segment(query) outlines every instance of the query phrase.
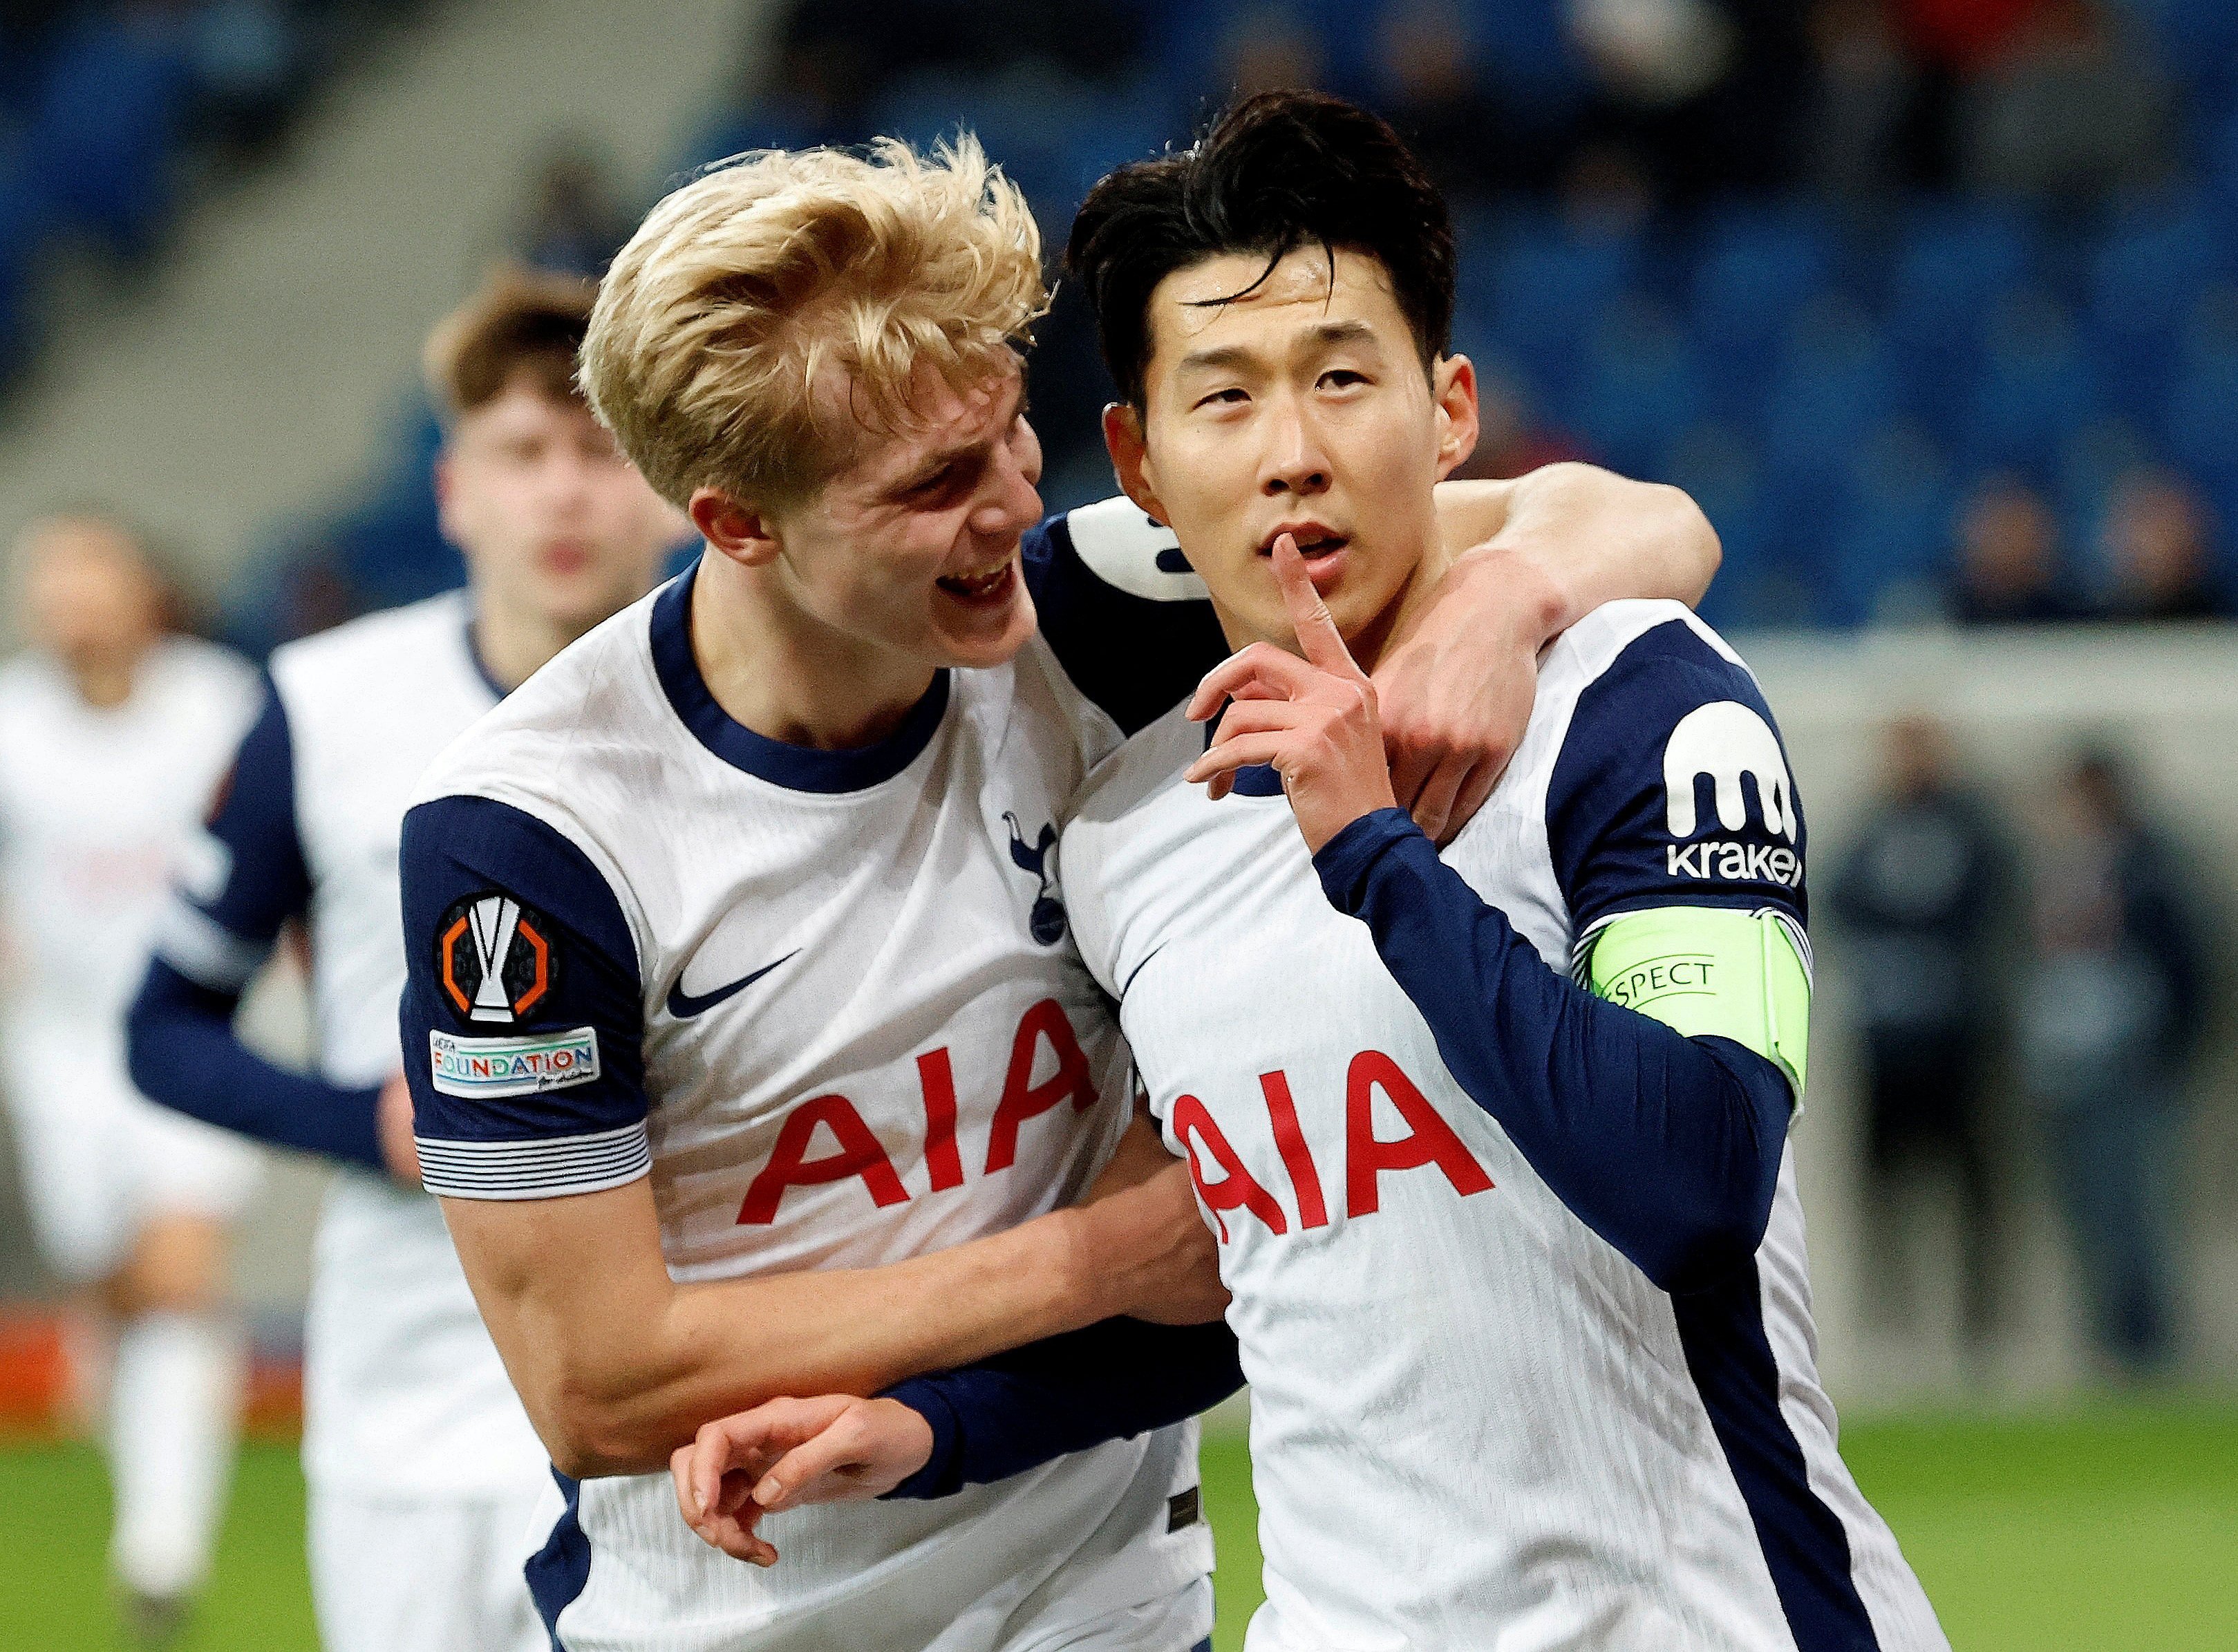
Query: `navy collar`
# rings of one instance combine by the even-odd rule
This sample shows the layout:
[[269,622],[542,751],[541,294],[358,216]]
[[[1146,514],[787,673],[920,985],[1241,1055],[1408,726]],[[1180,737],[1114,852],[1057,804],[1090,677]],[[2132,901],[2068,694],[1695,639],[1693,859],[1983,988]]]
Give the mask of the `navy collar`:
[[691,639],[691,600],[699,566],[696,562],[656,595],[650,620],[650,644],[656,673],[672,707],[690,732],[710,753],[741,771],[792,791],[840,794],[870,788],[899,774],[926,748],[944,720],[950,695],[950,672],[938,669],[929,689],[890,735],[871,746],[838,751],[808,747],[773,740],[737,723],[716,701],[697,663]]
[[[1274,797],[1284,795],[1280,773],[1270,765],[1254,765],[1237,769],[1232,773],[1232,789],[1234,793],[1251,797]],[[1208,751],[1214,740],[1220,721],[1231,700],[1223,705],[1221,712],[1205,725],[1205,746]]]
[[475,674],[488,689],[494,700],[501,702],[508,697],[510,691],[497,680],[490,670],[479,646],[476,616],[470,610],[464,623],[464,645],[468,660]]

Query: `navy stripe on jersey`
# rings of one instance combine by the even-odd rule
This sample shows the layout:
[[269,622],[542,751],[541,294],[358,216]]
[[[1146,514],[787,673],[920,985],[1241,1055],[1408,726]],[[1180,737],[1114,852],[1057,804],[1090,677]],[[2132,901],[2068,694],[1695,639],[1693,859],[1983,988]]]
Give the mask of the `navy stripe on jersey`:
[[1615,912],[1675,905],[1776,909],[1791,914],[1799,929],[1808,912],[1804,882],[1804,827],[1792,777],[1771,711],[1750,673],[1717,651],[1685,622],[1675,620],[1642,633],[1580,693],[1550,777],[1546,819],[1554,871],[1579,935]]
[[1764,1325],[1758,1273],[1754,1264],[1707,1290],[1673,1297],[1674,1315],[1688,1366],[1751,1517],[1798,1652],[1873,1652],[1880,1644],[1852,1577],[1851,1549],[1841,1520],[1810,1488],[1804,1453],[1778,1406],[1779,1373]]
[[691,638],[691,602],[699,566],[697,562],[655,598],[650,619],[651,651],[657,674],[672,709],[702,746],[732,766],[790,790],[835,794],[866,789],[898,775],[927,747],[944,717],[950,691],[947,670],[937,671],[930,687],[891,734],[869,746],[838,751],[804,747],[773,740],[734,721],[715,700],[699,667]]
[[[1185,570],[1175,574],[1165,560],[1180,554],[1172,536],[1123,499],[1115,499],[1046,521],[1027,534],[1021,548],[1025,576],[1037,608],[1040,629],[1072,683],[1131,736],[1173,708],[1230,651],[1200,581]],[[1086,556],[1075,536],[1096,538]]]
[[[508,804],[472,796],[447,796],[417,806],[405,816],[400,862],[408,979],[400,1013],[405,1070],[412,1089],[424,1183],[432,1191],[467,1198],[535,1198],[595,1191],[642,1174],[646,1098],[643,1080],[641,986],[633,938],[613,892],[581,849],[546,823]],[[461,1008],[443,963],[463,942],[446,940],[471,913],[508,901],[517,904],[546,950],[539,989],[491,1022]],[[468,1054],[587,1030],[597,1045],[596,1076],[566,1076],[519,1095],[469,1087],[466,1095],[437,1089],[430,1047],[438,1034]]]
[[174,890],[157,931],[155,952],[126,1021],[127,1058],[136,1086],[151,1099],[191,1117],[267,1143],[376,1170],[385,1169],[377,1126],[379,1089],[348,1089],[276,1066],[247,1047],[232,1029],[242,990],[268,957],[281,927],[308,908],[312,886],[297,826],[292,741],[283,707],[268,679],[263,707],[244,737],[212,807],[200,872],[211,881]]
[[553,1652],[566,1652],[559,1633],[558,1620],[564,1610],[580,1596],[587,1584],[592,1562],[591,1546],[579,1522],[580,1483],[553,1469],[553,1473],[566,1503],[543,1547],[524,1562],[523,1573],[533,1601],[547,1633]]
[[[260,963],[286,922],[306,910],[313,886],[298,828],[292,740],[283,704],[268,678],[260,714],[243,737],[227,780],[222,782],[205,829],[229,862],[218,887],[181,892],[190,911],[235,940],[234,965],[253,952]],[[237,974],[228,966],[214,979],[196,969],[210,957],[206,933],[187,946],[158,948],[180,972],[215,990],[237,990],[255,970]]]

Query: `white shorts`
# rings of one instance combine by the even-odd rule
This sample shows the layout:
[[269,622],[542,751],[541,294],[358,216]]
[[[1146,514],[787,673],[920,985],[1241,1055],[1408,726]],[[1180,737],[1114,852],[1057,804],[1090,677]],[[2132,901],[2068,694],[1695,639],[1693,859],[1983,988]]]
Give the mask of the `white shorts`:
[[152,1214],[187,1213],[229,1221],[243,1210],[262,1178],[262,1155],[251,1144],[145,1099],[129,1084],[118,1030],[104,1024],[16,1015],[0,1031],[8,1100],[30,1213],[43,1254],[54,1272],[70,1284],[86,1284],[108,1277],[126,1259],[144,1221]]
[[532,1489],[513,1496],[423,1498],[322,1489],[314,1483],[308,1494],[308,1555],[315,1609],[324,1652],[548,1652],[549,1642],[527,1589],[522,1566],[540,1539],[532,1526],[538,1501]]

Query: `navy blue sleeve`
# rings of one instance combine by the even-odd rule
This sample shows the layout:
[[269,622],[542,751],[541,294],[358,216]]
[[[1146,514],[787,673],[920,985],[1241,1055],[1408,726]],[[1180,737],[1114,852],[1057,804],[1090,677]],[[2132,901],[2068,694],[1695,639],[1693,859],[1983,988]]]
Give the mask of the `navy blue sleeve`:
[[650,1169],[642,1054],[643,1008],[634,939],[613,890],[582,849],[549,823],[508,804],[472,796],[447,796],[418,806],[406,815],[400,856],[408,976],[400,1015],[424,1185],[440,1195],[490,1199],[537,1198],[599,1191],[634,1180]]
[[1038,611],[1040,629],[1073,683],[1130,735],[1164,714],[1193,693],[1201,678],[1230,653],[1202,581],[1189,567],[1173,534],[1122,496],[1049,519],[1028,533],[1021,552],[1026,579]]
[[[1778,1066],[1725,1038],[1685,1038],[1658,1020],[1599,998],[1556,971],[1451,867],[1401,810],[1364,816],[1325,845],[1314,860],[1331,903],[1368,924],[1383,961],[1430,1025],[1448,1067],[1571,1211],[1666,1290],[1698,1289],[1750,1261],[1766,1227],[1794,1100]],[[1802,940],[1804,827],[1784,749],[1754,679],[1680,620],[1639,636],[1581,693],[1551,773],[1546,817],[1553,867],[1586,956],[1597,925],[1622,913],[1676,905],[1775,912]]]
[[1670,905],[1778,911],[1799,930],[1808,916],[1804,873],[1806,831],[1786,755],[1770,708],[1750,673],[1714,648],[1685,620],[1673,620],[1639,634],[1580,694],[1550,777],[1546,819],[1554,870],[1579,938],[1616,913]]
[[1235,1337],[1223,1323],[1171,1328],[1121,1317],[1023,1347],[974,1365],[908,1380],[884,1392],[924,1416],[935,1436],[929,1462],[886,1496],[906,1500],[952,1496],[967,1485],[994,1483],[1107,1441],[1133,1436],[1194,1416],[1236,1391],[1243,1383]]
[[311,886],[296,825],[292,746],[283,706],[268,681],[263,705],[215,798],[202,834],[191,843],[156,935],[153,958],[126,1020],[128,1060],[135,1084],[149,1098],[180,1111],[267,1143],[380,1170],[384,1168],[376,1127],[379,1090],[341,1087],[272,1065],[247,1047],[232,1029],[243,988],[265,959],[283,925],[303,913]]
[[1314,861],[1331,903],[1367,924],[1386,965],[1428,1023],[1447,1067],[1569,1209],[1662,1289],[1677,1292],[1710,1285],[1752,1257],[1769,1218],[1791,1104],[1785,1079],[1773,1063],[1723,1038],[1688,1038],[1648,1016],[1599,998],[1557,972],[1449,866],[1403,811],[1388,808],[1361,818],[1325,844]]

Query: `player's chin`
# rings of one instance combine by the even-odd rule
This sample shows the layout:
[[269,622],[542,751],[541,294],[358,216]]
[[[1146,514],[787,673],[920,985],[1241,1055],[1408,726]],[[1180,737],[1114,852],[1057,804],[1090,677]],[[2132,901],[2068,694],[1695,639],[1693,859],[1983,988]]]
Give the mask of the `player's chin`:
[[993,588],[953,590],[946,581],[935,583],[931,597],[931,630],[948,664],[965,667],[997,667],[1013,659],[1034,633],[1037,617],[1032,600],[1025,589],[1019,565],[1013,560],[1003,581]]

